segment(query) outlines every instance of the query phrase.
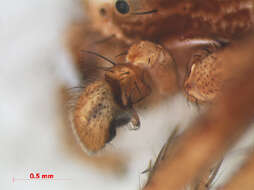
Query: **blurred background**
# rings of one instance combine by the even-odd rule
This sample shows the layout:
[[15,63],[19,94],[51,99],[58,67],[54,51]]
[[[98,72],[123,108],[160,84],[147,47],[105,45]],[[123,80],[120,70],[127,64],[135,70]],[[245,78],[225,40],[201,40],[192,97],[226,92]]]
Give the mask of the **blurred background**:
[[[182,95],[178,95],[152,110],[148,109],[140,113],[142,125],[139,131],[131,131],[126,127],[118,129],[117,136],[103,151],[92,157],[88,156],[80,149],[73,136],[65,111],[65,96],[62,88],[69,88],[79,85],[79,80],[73,66],[70,54],[64,46],[64,39],[65,33],[72,22],[82,18],[82,9],[79,1],[72,0],[7,0],[0,3],[0,120],[0,189],[55,189],[81,189],[128,190],[140,189],[146,178],[146,174],[140,174],[148,167],[150,160],[154,161],[161,148],[166,141],[171,131],[177,126],[181,126],[181,131],[197,114],[197,109],[188,103]],[[220,175],[224,175],[232,170],[231,166],[240,162],[244,154],[238,151],[232,158],[228,158],[222,169]],[[30,173],[53,174],[55,180],[28,180]],[[249,133],[238,146],[236,150],[240,149],[253,141],[253,133]],[[223,179],[219,175],[219,180]]]

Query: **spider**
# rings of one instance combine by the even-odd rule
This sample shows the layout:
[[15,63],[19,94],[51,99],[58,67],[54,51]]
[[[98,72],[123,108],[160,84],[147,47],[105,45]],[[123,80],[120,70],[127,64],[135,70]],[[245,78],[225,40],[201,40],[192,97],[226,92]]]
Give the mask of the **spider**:
[[[73,127],[78,137],[86,149],[91,152],[96,152],[104,147],[115,135],[115,128],[130,121],[135,129],[139,127],[140,121],[134,107],[146,102],[148,98],[162,99],[180,91],[184,93],[188,100],[201,104],[212,103],[216,101],[226,85],[235,78],[229,70],[231,62],[229,60],[230,52],[235,52],[236,47],[242,40],[253,32],[253,1],[249,0],[238,1],[234,0],[213,0],[209,1],[195,0],[191,1],[185,0],[181,1],[171,0],[116,0],[103,3],[85,0],[86,10],[89,19],[72,27],[68,40],[68,45],[73,55],[76,65],[85,81],[91,76],[97,79],[92,80],[83,90],[72,113]],[[239,53],[239,60],[244,59],[245,53]],[[108,62],[102,64],[101,58]],[[112,67],[107,66],[109,61]],[[114,62],[109,58],[114,58]]]

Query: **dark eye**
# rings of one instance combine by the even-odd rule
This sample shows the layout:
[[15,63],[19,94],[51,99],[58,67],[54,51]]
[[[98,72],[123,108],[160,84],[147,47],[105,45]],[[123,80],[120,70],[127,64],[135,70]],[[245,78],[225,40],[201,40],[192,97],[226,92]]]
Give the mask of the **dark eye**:
[[105,16],[107,12],[106,11],[104,8],[101,8],[100,11],[99,11],[101,16]]
[[117,10],[122,14],[127,14],[129,12],[130,8],[128,4],[125,0],[117,0],[116,4],[115,5]]

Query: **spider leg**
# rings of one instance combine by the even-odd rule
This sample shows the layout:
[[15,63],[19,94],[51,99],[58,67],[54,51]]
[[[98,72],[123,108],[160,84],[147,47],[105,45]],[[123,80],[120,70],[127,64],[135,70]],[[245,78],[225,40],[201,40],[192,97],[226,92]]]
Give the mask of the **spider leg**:
[[222,93],[203,115],[198,118],[177,140],[172,148],[174,153],[173,157],[167,157],[154,172],[154,174],[144,190],[162,190],[171,189],[178,190],[182,189],[188,184],[193,182],[198,176],[202,175],[215,163],[222,158],[225,153],[244,133],[250,126],[249,124],[253,121],[254,113],[254,102],[253,98],[254,94],[254,74],[254,68],[253,63],[254,57],[253,53],[254,45],[254,38],[250,38],[223,52],[223,56],[230,58],[230,72],[234,78],[229,84],[222,89]]
[[237,174],[233,176],[231,180],[223,187],[219,189],[221,190],[235,190],[242,189],[249,190],[254,189],[254,180],[253,182],[254,176],[254,154],[252,153],[251,157],[250,157]]

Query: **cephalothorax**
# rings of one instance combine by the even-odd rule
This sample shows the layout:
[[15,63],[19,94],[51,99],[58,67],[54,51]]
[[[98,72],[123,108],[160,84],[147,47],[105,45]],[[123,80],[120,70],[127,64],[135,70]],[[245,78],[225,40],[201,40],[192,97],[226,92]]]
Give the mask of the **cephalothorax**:
[[[208,1],[200,0],[185,0],[181,1],[175,0],[115,0],[102,3],[91,1],[86,1],[86,5],[89,19],[71,34],[71,39],[69,43],[79,69],[89,69],[92,63],[93,68],[100,67],[94,72],[83,72],[84,78],[89,78],[89,74],[96,75],[97,79],[85,88],[75,109],[74,122],[81,140],[89,150],[96,151],[100,149],[111,139],[109,134],[112,133],[112,122],[125,112],[134,125],[138,123],[138,117],[133,107],[151,94],[157,94],[161,96],[169,96],[182,89],[190,101],[207,103],[213,101],[220,92],[226,81],[230,81],[232,76],[227,72],[230,64],[227,60],[229,55],[223,56],[224,49],[229,49],[237,44],[239,39],[253,32],[253,0],[212,0]],[[105,68],[105,64],[81,51],[89,50],[113,59],[117,62],[110,68]],[[96,135],[101,127],[103,131],[103,139]],[[103,123],[98,121],[103,118]],[[97,144],[93,147],[89,144]],[[118,54],[127,56],[116,56]],[[82,54],[82,61],[79,59]]]
[[[242,35],[251,29],[253,22],[251,19],[252,4],[252,0],[241,0],[243,1],[231,0],[227,1],[213,0],[209,1],[195,0],[190,1],[188,0],[179,1],[175,0],[115,0],[113,1],[105,1],[105,3],[92,3],[88,1],[89,12],[91,12],[92,19],[94,27],[98,29],[106,35],[110,33],[117,33],[116,35],[120,38],[127,39],[131,41],[148,39],[146,40],[160,40],[161,43],[166,44],[167,39],[177,36],[192,38],[201,37],[214,37],[234,38]],[[103,9],[105,14],[101,14],[101,9]],[[100,26],[103,22],[103,27]]]

